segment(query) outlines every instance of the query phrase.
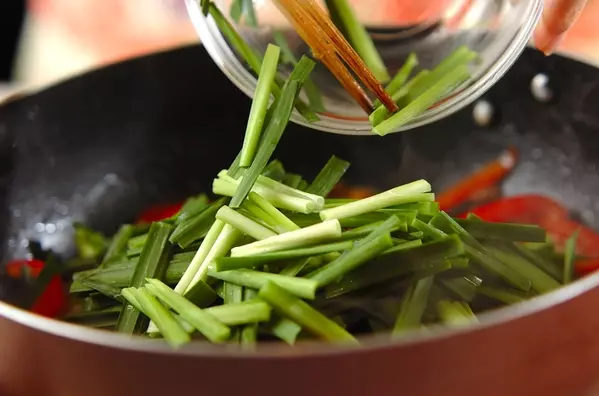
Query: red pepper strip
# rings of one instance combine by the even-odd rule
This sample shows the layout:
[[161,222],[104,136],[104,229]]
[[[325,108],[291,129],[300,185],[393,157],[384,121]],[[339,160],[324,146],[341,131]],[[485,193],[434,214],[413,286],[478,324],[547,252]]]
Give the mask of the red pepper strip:
[[166,204],[156,205],[149,208],[141,213],[136,222],[137,224],[150,223],[157,221],[163,220],[171,217],[179,212],[184,203],[182,202],[175,204]]
[[[526,224],[534,224],[546,229],[550,238],[559,250],[563,250],[568,239],[577,229],[581,229],[577,245],[577,254],[586,257],[599,257],[599,234],[593,230],[571,219],[567,208],[550,198],[538,195],[521,195],[502,199],[479,206],[469,211],[487,221],[496,222],[504,222]],[[459,217],[466,217],[466,213]]]
[[504,179],[517,164],[518,154],[515,148],[511,147],[505,151],[495,160],[485,165],[481,168],[460,181],[436,197],[441,209],[447,211],[460,205],[469,200],[474,196],[484,190],[496,185]]
[[581,276],[583,276],[599,270],[599,259],[590,258],[592,259],[583,259],[577,260],[575,264],[576,272]]
[[[34,303],[31,311],[40,315],[53,318],[57,317],[64,312],[67,305],[67,298],[62,280],[59,276],[54,276],[50,281],[44,291]],[[37,278],[41,272],[45,264],[42,260],[33,259],[31,260],[14,260],[8,263],[5,268],[7,274],[12,277],[17,279],[23,277],[23,268],[27,267],[32,277]]]

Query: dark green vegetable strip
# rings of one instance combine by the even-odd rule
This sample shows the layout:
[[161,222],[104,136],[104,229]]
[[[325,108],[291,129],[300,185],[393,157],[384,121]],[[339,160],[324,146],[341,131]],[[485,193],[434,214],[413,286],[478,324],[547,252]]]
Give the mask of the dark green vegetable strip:
[[269,305],[263,301],[254,299],[250,301],[245,301],[240,303],[221,305],[205,309],[205,312],[209,313],[223,323],[229,326],[236,326],[261,322],[265,322],[271,319],[271,309]]
[[129,224],[126,224],[121,226],[117,232],[113,237],[110,243],[99,267],[100,268],[105,266],[112,261],[120,258],[124,254],[126,250],[128,245],[128,241],[132,236],[135,230],[133,226]]
[[446,233],[418,219],[415,219],[411,226],[417,230],[422,232],[425,238],[432,240],[438,240],[442,239],[448,235]]
[[[515,253],[516,252],[535,264],[538,267],[554,278],[556,280],[560,281],[563,279],[562,270],[552,259],[554,257],[548,258],[544,257],[542,252],[540,253],[528,247],[524,246],[515,243],[510,246],[514,249]],[[551,251],[552,256],[554,251],[554,250],[552,246]]]
[[447,270],[452,267],[445,259],[463,255],[465,251],[463,243],[455,236],[449,236],[443,240],[431,242],[412,248],[400,250],[392,254],[384,255],[364,266],[346,275],[338,282],[329,286],[326,291],[328,296],[337,296],[390,280],[417,271],[430,271],[434,272]]
[[418,239],[415,240],[407,241],[400,243],[389,249],[383,252],[383,255],[387,255],[392,254],[401,250],[409,249],[415,247],[421,246],[423,244],[422,240]]
[[[160,281],[156,279],[148,279],[147,290],[162,301],[163,301],[175,311],[186,321],[195,327],[201,333],[212,342],[218,343],[227,340],[231,333],[231,329],[209,313],[193,304]],[[157,324],[160,330],[160,323]]]
[[260,288],[259,297],[270,305],[281,315],[291,320],[317,336],[331,342],[338,343],[358,344],[357,340],[349,333],[344,329],[306,303],[272,282],[267,282],[264,286]]
[[475,238],[488,239],[494,239],[518,242],[546,242],[546,231],[535,225],[527,225],[508,223],[487,222],[478,220],[474,220],[454,219],[459,224],[469,233]]
[[376,79],[383,83],[387,82],[390,78],[388,71],[373,41],[353,10],[348,0],[326,0],[326,4],[333,21],[337,24],[340,29],[355,50],[363,60]]
[[184,203],[180,210],[175,216],[175,224],[178,225],[189,218],[198,214],[204,210],[209,204],[208,197],[204,194],[199,194],[199,195],[188,198]]
[[184,248],[192,244],[192,243],[205,237],[215,220],[215,216],[219,209],[227,204],[228,198],[221,198],[213,203],[196,216],[192,217],[178,225],[173,232],[169,240],[172,244],[176,244],[183,248]]
[[[170,248],[168,240],[173,227],[167,223],[157,222],[152,224],[148,233],[148,238],[132,276],[129,287],[142,287],[146,278],[153,278],[162,279],[166,271],[169,262]],[[121,312],[117,326],[117,331],[130,334],[140,330],[143,325],[139,320],[139,311],[135,310],[130,304],[125,304]]]
[[351,249],[354,245],[354,241],[344,241],[308,247],[288,250],[251,256],[237,257],[227,257],[216,259],[216,271],[222,271],[246,268],[253,268],[266,263],[293,259],[306,257]]
[[245,0],[233,0],[230,7],[229,12],[229,14],[231,18],[234,22],[239,23],[243,14],[243,1]]
[[302,179],[302,176],[298,174],[288,173],[287,173],[283,181],[284,184],[292,188],[297,189],[298,186]]
[[438,282],[458,297],[467,302],[471,302],[476,295],[479,287],[482,283],[481,279],[473,275],[465,275],[467,276],[456,277],[445,279],[438,279]]
[[530,280],[514,269],[508,267],[494,256],[478,241],[445,212],[442,211],[433,217],[429,224],[447,233],[455,233],[464,241],[467,253],[473,259],[486,270],[495,275],[500,277],[510,284],[523,291],[528,291],[531,286]]
[[392,247],[394,243],[388,233],[379,236],[373,239],[366,237],[364,243],[358,242],[352,249],[345,252],[340,257],[321,268],[307,275],[306,278],[311,279],[318,282],[319,287],[325,286],[335,281],[346,274],[380,255],[384,251]]
[[470,76],[469,69],[465,66],[461,66],[444,76],[433,86],[408,104],[390,117],[373,128],[373,132],[381,136],[386,135],[397,130],[408,123],[431,107],[444,96],[460,84],[467,80]]
[[121,296],[121,287],[126,285],[119,286],[111,285],[110,283],[94,280],[93,277],[84,277],[78,281],[83,285],[91,289],[95,290],[103,295],[108,297],[117,301],[122,301]]
[[312,258],[302,258],[293,261],[284,267],[279,274],[281,275],[288,276],[292,276],[292,277],[296,276],[307,266],[311,259]]
[[408,288],[403,297],[399,313],[395,322],[393,331],[393,335],[396,336],[400,335],[406,332],[420,328],[422,317],[426,309],[430,292],[434,282],[434,276],[429,276],[419,280]]
[[559,288],[561,284],[531,262],[525,259],[525,258],[514,253],[507,248],[500,246],[499,244],[495,245],[486,244],[485,246],[491,254],[502,262],[502,263],[513,271],[518,273],[523,277],[530,281],[533,289],[540,293],[545,293]]
[[332,156],[318,174],[308,188],[306,192],[325,197],[330,193],[346,172],[350,165],[350,163],[335,156]]
[[[282,181],[286,173],[282,163],[276,159],[269,162],[262,173],[263,176],[267,177],[276,181]],[[229,176],[234,177],[230,173],[229,171]]]
[[138,289],[130,289],[134,294],[135,298],[140,304],[144,314],[150,318],[156,325],[164,338],[170,345],[176,348],[181,346],[191,341],[189,334],[181,327],[179,323],[169,311],[169,310],[144,288],[140,288]]
[[252,165],[248,168],[241,181],[230,204],[231,208],[238,208],[245,199],[275,150],[289,121],[293,104],[299,89],[301,86],[299,82],[291,80],[285,85],[279,101],[275,102],[273,116],[265,130],[257,152]]
[[105,252],[108,244],[107,239],[102,234],[91,229],[79,223],[75,223],[73,226],[75,231],[75,244],[80,258],[87,259],[96,259]]
[[376,228],[367,236],[358,242],[357,246],[365,245],[378,238],[384,235],[389,234],[398,227],[401,222],[399,218],[395,216],[391,216]]
[[573,281],[575,268],[574,264],[576,257],[576,248],[580,230],[577,230],[567,241],[565,247],[564,256],[563,279],[563,283],[567,284]]
[[477,292],[480,294],[506,304],[515,304],[523,302],[526,300],[526,296],[515,290],[511,290],[494,286],[483,284],[477,288]]
[[259,289],[268,282],[271,281],[282,287],[301,298],[311,299],[315,299],[316,290],[318,285],[316,281],[308,279],[291,277],[281,275],[262,272],[244,269],[218,272],[211,271],[209,273],[210,276],[224,281],[255,289]]
[[[258,323],[252,323],[244,326],[241,330],[241,344],[244,349],[253,349],[256,345],[258,333]],[[255,299],[258,293],[255,290],[246,288],[244,291],[244,301],[251,301]]]
[[184,297],[192,303],[201,308],[205,308],[211,306],[216,300],[218,296],[214,290],[206,282],[200,281],[193,285],[192,288],[184,294]]
[[280,52],[280,48],[274,45],[268,44],[258,77],[257,85],[251,107],[243,144],[240,161],[240,167],[245,168],[250,166],[255,155],[260,138],[263,129],[263,125],[268,107],[273,85],[275,84],[275,77],[277,70]]

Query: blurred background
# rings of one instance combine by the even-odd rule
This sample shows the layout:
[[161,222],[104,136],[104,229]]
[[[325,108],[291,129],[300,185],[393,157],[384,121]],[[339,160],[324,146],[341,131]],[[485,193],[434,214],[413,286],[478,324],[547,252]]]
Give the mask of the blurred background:
[[[199,41],[190,23],[182,0],[0,0],[0,24],[4,30],[0,37],[0,97],[15,90],[38,88],[93,68],[145,54],[191,44]],[[599,7],[599,0],[590,0],[590,4],[581,19],[563,44],[561,50],[574,56],[599,65]],[[373,18],[386,18],[395,23],[403,21],[407,23],[437,9],[433,4],[446,1],[377,0],[377,13]],[[363,15],[373,12],[372,0],[353,0],[354,7]]]

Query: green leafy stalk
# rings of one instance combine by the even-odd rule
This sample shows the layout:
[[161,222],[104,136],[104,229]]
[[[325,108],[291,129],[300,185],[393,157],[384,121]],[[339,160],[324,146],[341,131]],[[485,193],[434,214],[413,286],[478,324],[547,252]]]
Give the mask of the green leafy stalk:
[[208,207],[196,216],[192,217],[178,225],[171,235],[170,240],[171,244],[178,244],[181,248],[186,248],[194,242],[199,240],[205,237],[214,223],[217,211],[227,203],[227,198],[221,198],[213,203]]
[[301,228],[298,226],[268,201],[258,194],[254,192],[249,192],[249,200],[259,206],[266,214],[272,218],[276,225],[281,227],[287,231],[293,231]]
[[[243,326],[240,337],[241,339],[241,346],[245,349],[253,350],[257,342],[258,332],[258,326],[257,322],[255,323],[251,323]],[[245,288],[244,293],[244,301],[251,301],[255,299],[257,295],[257,291],[250,289]]]
[[108,247],[100,265],[99,264],[99,268],[103,268],[109,263],[120,258],[127,251],[128,241],[132,236],[135,231],[135,227],[129,224],[126,224],[121,226],[117,232],[113,237]]
[[428,276],[411,285],[405,293],[402,300],[399,313],[396,319],[392,335],[397,336],[406,332],[420,328],[422,318],[427,306],[431,289],[434,283],[434,276]]
[[478,322],[478,321],[467,303],[455,301],[443,300],[437,302],[436,306],[438,315],[445,324],[452,326],[463,326]]
[[229,326],[236,326],[269,321],[271,316],[271,309],[269,305],[263,301],[253,299],[238,303],[234,303],[212,307],[205,309],[205,312],[209,313],[223,323]]
[[257,240],[262,240],[277,235],[275,232],[266,227],[265,227],[240,213],[227,206],[222,206],[216,214],[216,219],[220,220],[232,226],[242,232]]
[[267,282],[259,291],[259,297],[270,305],[281,315],[291,320],[317,336],[329,342],[356,345],[358,344],[357,340],[348,332],[333,321],[329,319],[306,303],[293,295],[273,282]]
[[249,119],[247,124],[243,146],[241,151],[240,166],[245,169],[250,166],[254,158],[262,130],[273,86],[275,83],[275,78],[277,70],[280,52],[280,48],[274,45],[269,44],[266,50],[265,54],[258,77],[257,85],[250,111]]
[[456,219],[456,222],[460,225],[475,238],[490,239],[519,242],[546,242],[546,231],[541,227],[534,225],[528,225],[508,223],[487,222],[478,220],[472,220]]
[[308,188],[306,192],[325,197],[330,193],[346,172],[350,165],[350,163],[335,156],[332,156],[318,174]]

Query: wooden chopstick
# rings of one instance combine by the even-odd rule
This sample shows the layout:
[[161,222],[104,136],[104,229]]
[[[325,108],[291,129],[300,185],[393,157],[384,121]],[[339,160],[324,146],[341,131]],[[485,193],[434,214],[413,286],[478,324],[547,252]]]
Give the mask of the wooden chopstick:
[[332,73],[346,90],[368,114],[374,112],[374,106],[367,93],[354,77],[351,72],[367,87],[392,114],[399,110],[397,105],[370,71],[364,62],[333,23],[330,18],[320,6],[313,0],[276,0],[275,3],[306,43],[311,47],[315,57],[321,61]]

